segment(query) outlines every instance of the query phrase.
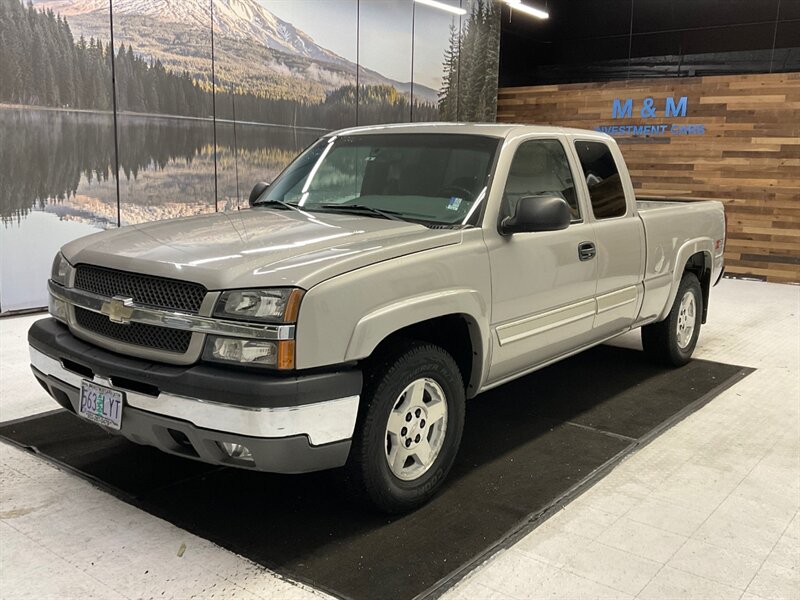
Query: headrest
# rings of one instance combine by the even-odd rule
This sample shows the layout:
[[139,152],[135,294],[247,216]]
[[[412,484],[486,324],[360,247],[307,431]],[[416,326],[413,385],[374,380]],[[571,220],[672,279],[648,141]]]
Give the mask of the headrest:
[[548,154],[547,150],[544,146],[537,144],[528,144],[520,147],[515,154],[509,173],[511,176],[522,177],[531,177],[538,176],[546,172],[548,168]]

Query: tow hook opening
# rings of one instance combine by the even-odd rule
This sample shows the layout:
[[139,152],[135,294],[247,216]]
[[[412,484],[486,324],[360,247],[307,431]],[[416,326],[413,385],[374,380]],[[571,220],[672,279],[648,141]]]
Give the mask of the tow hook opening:
[[180,447],[182,451],[191,456],[198,456],[198,454],[188,437],[184,432],[169,428],[168,427],[167,431],[171,437]]

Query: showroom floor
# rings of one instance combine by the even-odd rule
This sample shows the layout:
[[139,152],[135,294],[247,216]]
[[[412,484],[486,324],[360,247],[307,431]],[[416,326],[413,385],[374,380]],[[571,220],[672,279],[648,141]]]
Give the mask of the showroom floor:
[[[703,329],[696,357],[752,367],[755,371],[639,451],[635,452],[587,492],[507,550],[497,554],[444,595],[448,598],[800,598],[800,287],[725,279],[713,292],[710,321]],[[30,454],[0,443],[0,598],[114,598],[173,597],[304,598],[324,595],[284,580],[265,569],[113,497],[85,481]],[[25,331],[41,315],[0,319],[0,422],[54,409],[55,405],[33,381],[28,369]],[[626,334],[613,343],[634,348],[639,345],[637,334]]]

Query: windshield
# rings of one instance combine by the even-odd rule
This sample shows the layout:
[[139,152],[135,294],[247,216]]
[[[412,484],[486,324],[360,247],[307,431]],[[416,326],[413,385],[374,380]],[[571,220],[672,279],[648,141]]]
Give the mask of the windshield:
[[336,136],[321,139],[304,152],[277,178],[256,203],[282,202],[313,212],[351,212],[380,218],[391,217],[428,224],[458,225],[471,223],[478,215],[478,209],[486,195],[488,178],[499,142],[497,138],[473,135],[412,133],[408,134],[379,134]]

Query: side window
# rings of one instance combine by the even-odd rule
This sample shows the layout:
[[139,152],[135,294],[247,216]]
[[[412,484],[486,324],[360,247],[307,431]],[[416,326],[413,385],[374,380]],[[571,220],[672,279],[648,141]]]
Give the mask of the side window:
[[602,142],[584,141],[576,141],[575,145],[589,191],[593,214],[598,219],[602,219],[623,216],[628,210],[620,176],[614,159],[608,146]]
[[522,143],[516,151],[510,168],[503,199],[503,216],[513,215],[520,197],[540,195],[562,197],[569,204],[573,221],[581,219],[574,181],[565,151],[560,142],[556,140],[531,140]]

